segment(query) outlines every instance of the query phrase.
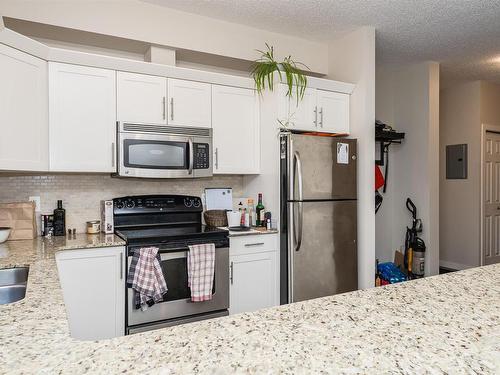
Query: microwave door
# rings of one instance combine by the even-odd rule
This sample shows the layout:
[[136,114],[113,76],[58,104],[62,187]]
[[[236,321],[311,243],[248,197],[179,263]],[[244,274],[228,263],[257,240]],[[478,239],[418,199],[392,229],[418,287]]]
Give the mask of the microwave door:
[[193,178],[193,149],[191,137],[157,134],[127,133],[119,133],[119,156],[118,175],[126,177],[167,178]]

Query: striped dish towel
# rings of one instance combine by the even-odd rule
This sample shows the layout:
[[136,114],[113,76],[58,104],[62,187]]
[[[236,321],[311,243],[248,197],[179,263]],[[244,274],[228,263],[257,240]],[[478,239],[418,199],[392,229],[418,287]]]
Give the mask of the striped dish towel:
[[127,284],[135,291],[135,307],[144,311],[155,303],[162,301],[164,295],[168,290],[164,276],[160,264],[160,256],[156,247],[149,247],[135,250],[132,259],[131,264],[127,278]]
[[206,301],[212,299],[212,291],[214,279],[215,257],[215,245],[212,243],[189,246],[189,251],[187,259],[188,279],[188,285],[191,291],[191,301],[196,302]]

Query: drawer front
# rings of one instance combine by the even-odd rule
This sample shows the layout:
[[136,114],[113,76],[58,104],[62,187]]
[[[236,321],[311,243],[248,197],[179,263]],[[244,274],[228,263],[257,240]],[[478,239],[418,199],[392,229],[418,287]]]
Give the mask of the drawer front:
[[250,235],[246,236],[230,237],[230,256],[236,255],[256,253],[260,252],[277,251],[278,249],[277,238],[278,240],[278,234],[265,234],[263,235]]

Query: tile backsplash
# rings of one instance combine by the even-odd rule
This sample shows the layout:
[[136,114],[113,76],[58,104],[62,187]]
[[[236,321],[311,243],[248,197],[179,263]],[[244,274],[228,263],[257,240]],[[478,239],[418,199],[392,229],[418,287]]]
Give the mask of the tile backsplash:
[[243,177],[235,175],[225,176],[216,176],[212,178],[187,180],[188,179],[166,179],[162,180],[136,179],[125,179],[113,178],[109,175],[95,174],[49,174],[45,175],[0,175],[0,202],[12,202],[27,201],[30,196],[41,196],[41,213],[51,213],[56,206],[58,199],[62,199],[66,214],[67,228],[75,228],[80,233],[85,232],[85,221],[100,219],[100,201],[128,195],[157,194],[177,194],[202,196],[206,187],[233,187],[233,196],[243,196]]

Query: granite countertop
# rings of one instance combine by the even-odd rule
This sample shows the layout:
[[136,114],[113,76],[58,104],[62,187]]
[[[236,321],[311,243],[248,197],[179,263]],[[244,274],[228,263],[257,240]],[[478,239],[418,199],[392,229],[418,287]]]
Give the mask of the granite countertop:
[[[219,374],[240,373],[313,373],[370,374],[374,373],[431,374],[498,374],[500,370],[500,264],[483,267],[404,283],[328,297],[242,314],[101,341],[78,341],[70,338],[54,256],[55,251],[77,244],[56,239],[52,245],[39,239],[32,241],[13,241],[0,245],[0,266],[30,264],[26,299],[15,303],[0,306],[0,373],[65,373],[151,373],[174,374],[197,373]],[[109,246],[124,244],[114,237],[102,244]],[[84,237],[76,236],[80,244],[89,243]]]

